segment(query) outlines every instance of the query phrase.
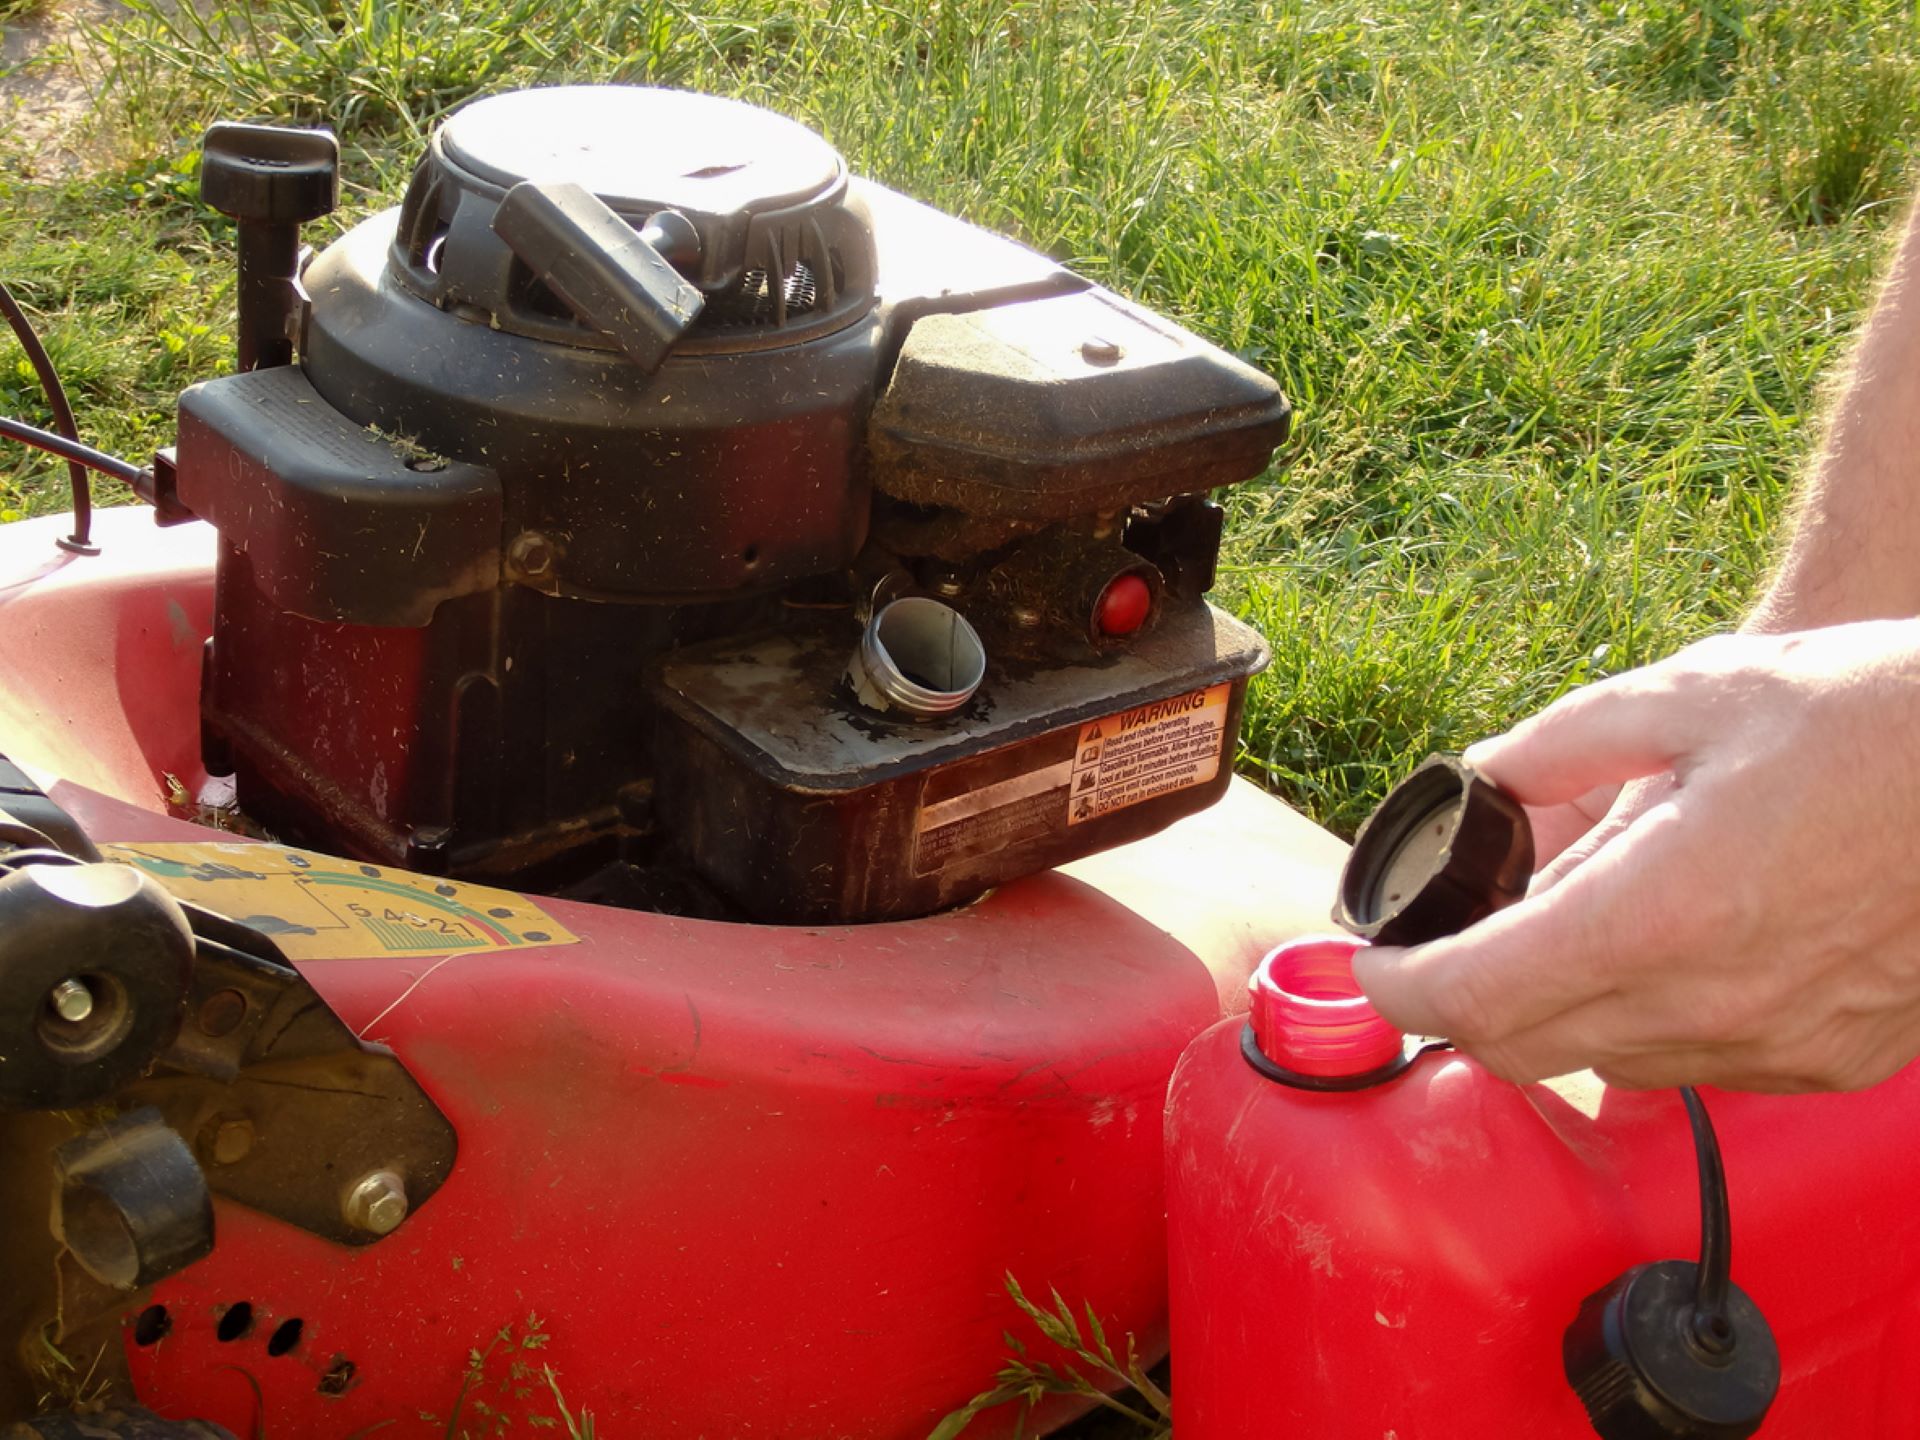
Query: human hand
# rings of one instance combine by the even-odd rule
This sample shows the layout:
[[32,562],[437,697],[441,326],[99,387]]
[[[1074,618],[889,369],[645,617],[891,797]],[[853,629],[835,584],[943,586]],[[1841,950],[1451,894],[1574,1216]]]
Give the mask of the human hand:
[[[1666,799],[1675,787],[1671,772],[1627,782],[1599,786],[1570,803],[1526,808],[1535,840],[1535,872],[1528,894],[1542,894],[1631,825],[1638,816]],[[1504,736],[1469,747],[1467,758],[1498,784],[1506,784],[1494,771],[1487,771],[1485,757],[1492,755],[1497,770]]]
[[[1616,799],[1622,792],[1622,786],[1601,785],[1570,801],[1544,806],[1525,805],[1534,842],[1534,861],[1536,873],[1544,871],[1552,861],[1590,834],[1606,820]],[[1490,742],[1484,742],[1469,748],[1468,755],[1477,767]]]
[[1526,899],[1457,935],[1414,948],[1361,950],[1354,971],[1372,1002],[1404,1031],[1448,1036],[1496,1073],[1520,1082],[1592,1066],[1610,1083],[1649,1087],[1689,1083],[1772,1090],[1860,1088],[1891,1074],[1920,1050],[1920,620],[1879,621],[1787,635],[1733,635],[1703,642],[1666,661],[1586,687],[1468,754],[1486,774],[1532,808],[1567,804],[1598,788],[1652,778],[1665,792],[1622,797],[1645,805],[1616,827],[1603,820],[1584,853]]

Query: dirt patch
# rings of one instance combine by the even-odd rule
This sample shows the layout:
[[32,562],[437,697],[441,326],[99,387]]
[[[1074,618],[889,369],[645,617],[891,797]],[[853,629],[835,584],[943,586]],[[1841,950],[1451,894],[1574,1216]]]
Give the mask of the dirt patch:
[[116,22],[129,12],[118,0],[54,0],[33,13],[0,22],[0,145],[0,163],[13,174],[39,179],[74,173],[83,162],[96,90],[104,68],[101,57],[87,38],[85,28]]

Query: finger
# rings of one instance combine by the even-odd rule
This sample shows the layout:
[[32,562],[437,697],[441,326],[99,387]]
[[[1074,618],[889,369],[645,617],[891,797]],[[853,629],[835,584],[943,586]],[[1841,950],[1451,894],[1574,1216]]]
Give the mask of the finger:
[[1605,815],[1579,839],[1566,847],[1538,870],[1529,888],[1529,894],[1543,894],[1561,882],[1578,867],[1586,863],[1629,828],[1641,814],[1670,798],[1677,785],[1670,774],[1631,783],[1618,791]]
[[1631,824],[1630,817],[1618,819],[1609,817],[1593,827],[1578,840],[1564,849],[1536,873],[1529,886],[1529,895],[1543,895],[1602,850]]
[[1667,1089],[1683,1085],[1710,1086],[1723,1090],[1778,1094],[1815,1092],[1832,1088],[1811,1077],[1782,1072],[1771,1058],[1758,1050],[1697,1047],[1663,1051],[1594,1067],[1596,1075],[1610,1087],[1637,1090]]
[[1469,747],[1464,757],[1496,784],[1528,806],[1546,806],[1571,802],[1602,786],[1621,784],[1671,770],[1710,736],[1711,708],[1690,681],[1692,670],[1665,661],[1573,691],[1512,730]]
[[1697,974],[1684,967],[1656,966],[1639,974],[1623,975],[1618,989],[1492,1044],[1467,1044],[1460,1047],[1500,1077],[1524,1084],[1587,1069],[1636,1077],[1635,1089],[1688,1080],[1668,1081],[1660,1067],[1676,1056],[1688,1057],[1687,1063],[1705,1064],[1708,1056],[1724,1057],[1715,1065],[1741,1064],[1752,1069],[1754,1041],[1737,1034],[1725,1014],[1724,978]]
[[1534,841],[1536,867],[1542,867],[1586,834],[1606,816],[1618,791],[1618,786],[1599,787],[1569,804],[1540,807],[1526,807]]
[[1767,1093],[1798,1093],[1861,1089],[1879,1082],[1904,1065],[1913,1048],[1905,1036],[1916,1017],[1911,1009],[1866,1016],[1842,1012],[1815,1022],[1797,1037],[1786,1024],[1756,1038],[1713,1038],[1685,1016],[1713,1010],[1715,997],[1702,991],[1702,981],[1695,996],[1667,993],[1617,993],[1568,1013],[1496,1047],[1460,1047],[1500,1077],[1523,1084],[1591,1067],[1607,1084],[1627,1089],[1654,1089],[1689,1084]]
[[1639,817],[1632,844],[1615,845],[1545,895],[1527,898],[1456,935],[1409,949],[1363,948],[1354,958],[1354,973],[1366,996],[1385,1017],[1407,1033],[1447,1036],[1468,1047],[1494,1048],[1527,1030],[1612,992],[1625,962],[1657,945],[1671,876],[1663,871],[1674,814],[1668,806]]

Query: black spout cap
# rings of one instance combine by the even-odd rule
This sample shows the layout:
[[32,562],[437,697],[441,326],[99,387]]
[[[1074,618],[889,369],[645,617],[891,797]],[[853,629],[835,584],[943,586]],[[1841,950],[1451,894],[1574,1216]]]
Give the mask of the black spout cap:
[[297,224],[323,216],[336,208],[339,189],[339,146],[331,131],[233,122],[214,123],[203,138],[200,182],[202,200],[214,209],[243,222]]
[[1341,877],[1334,920],[1352,934],[1385,945],[1414,945],[1452,934],[1525,896],[1533,867],[1534,847],[1530,821],[1519,803],[1458,756],[1436,755],[1425,761],[1393,790],[1361,826]]
[[1696,1304],[1697,1266],[1690,1261],[1672,1260],[1637,1266],[1586,1299],[1563,1337],[1563,1369],[1602,1440],[1740,1440],[1757,1432],[1778,1390],[1782,1370],[1775,1339],[1755,1303],[1736,1286],[1729,1286],[1725,1314],[1709,1332],[1702,1328]]

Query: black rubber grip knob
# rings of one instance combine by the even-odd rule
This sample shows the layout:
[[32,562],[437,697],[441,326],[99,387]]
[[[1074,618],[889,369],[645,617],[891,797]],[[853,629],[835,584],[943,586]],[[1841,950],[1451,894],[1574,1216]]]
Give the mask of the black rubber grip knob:
[[281,224],[297,224],[326,215],[337,205],[339,181],[339,148],[331,132],[222,121],[210,127],[203,140],[200,183],[203,202],[237,220]]

